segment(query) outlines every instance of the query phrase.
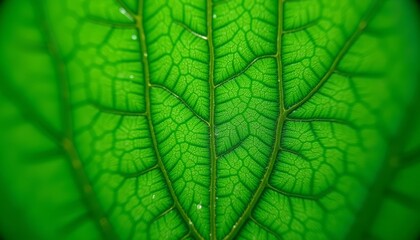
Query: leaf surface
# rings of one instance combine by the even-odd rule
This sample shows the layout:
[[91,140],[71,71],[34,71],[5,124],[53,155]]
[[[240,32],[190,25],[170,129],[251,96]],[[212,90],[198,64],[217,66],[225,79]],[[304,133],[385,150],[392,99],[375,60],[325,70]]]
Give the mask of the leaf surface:
[[65,236],[70,239],[330,239],[400,238],[414,239],[420,230],[420,193],[416,186],[420,169],[419,111],[415,108],[418,96],[418,19],[411,2],[392,0],[321,0],[305,1],[243,0],[215,1],[161,0],[53,1],[22,0],[7,2],[2,10],[0,48],[3,55],[0,61],[0,130],[0,163],[1,218],[1,228],[7,238],[59,239]]

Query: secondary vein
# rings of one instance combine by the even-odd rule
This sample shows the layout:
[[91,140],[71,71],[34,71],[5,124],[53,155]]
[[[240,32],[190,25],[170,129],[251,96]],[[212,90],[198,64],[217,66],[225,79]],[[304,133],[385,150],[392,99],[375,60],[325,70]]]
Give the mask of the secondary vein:
[[152,84],[151,84],[149,63],[146,39],[144,28],[144,0],[139,0],[139,4],[138,11],[137,15],[133,16],[136,22],[136,27],[138,32],[140,44],[141,62],[142,60],[145,82],[145,89],[146,111],[146,116],[151,137],[154,151],[155,152],[158,164],[176,208],[180,214],[185,223],[189,228],[189,230],[192,236],[197,239],[203,239],[203,238],[194,226],[193,224],[188,224],[192,222],[192,221],[186,212],[183,208],[172,185],[172,181],[170,180],[169,175],[165,167],[161,156],[159,151],[158,144],[151,115],[151,100],[150,95]]
[[74,142],[72,115],[72,107],[70,95],[70,86],[65,63],[62,56],[60,56],[58,47],[52,32],[47,23],[46,13],[43,7],[35,3],[34,4],[40,14],[40,23],[41,31],[45,33],[47,44],[47,48],[50,55],[56,64],[56,70],[55,68],[60,93],[61,107],[61,119],[63,126],[63,131],[59,138],[60,147],[62,148],[68,159],[78,188],[89,211],[104,239],[118,239],[109,221],[108,217],[104,211],[93,189],[92,183],[83,167],[83,163],[80,157]]
[[232,228],[230,232],[226,235],[225,239],[234,239],[238,234],[241,230],[245,224],[250,218],[253,211],[260,199],[264,191],[268,184],[269,179],[272,173],[280,148],[282,132],[286,117],[285,112],[284,99],[283,80],[282,82],[283,69],[281,57],[282,47],[283,25],[283,18],[284,0],[280,0],[278,4],[278,20],[277,43],[276,61],[278,73],[277,74],[279,98],[279,112],[276,125],[275,132],[275,140],[273,145],[273,149],[270,156],[266,172],[264,173],[263,178],[258,187],[250,202],[243,213],[239,218],[236,224]]
[[241,216],[236,224],[228,234],[225,239],[230,239],[235,238],[243,226],[251,216],[252,212],[258,203],[263,192],[268,185],[268,182],[274,167],[278,154],[281,149],[281,140],[284,123],[287,120],[287,116],[308,100],[319,90],[332,74],[340,61],[358,38],[365,29],[368,23],[373,16],[374,11],[378,6],[378,1],[360,22],[357,29],[350,37],[338,54],[334,60],[329,70],[316,86],[311,91],[307,96],[294,105],[286,109],[284,101],[284,91],[282,83],[282,63],[281,59],[282,37],[284,35],[283,26],[283,10],[284,0],[279,0],[278,16],[277,55],[278,78],[279,96],[279,114],[276,129],[276,136],[274,146],[267,169],[259,186],[251,201],[244,212]]

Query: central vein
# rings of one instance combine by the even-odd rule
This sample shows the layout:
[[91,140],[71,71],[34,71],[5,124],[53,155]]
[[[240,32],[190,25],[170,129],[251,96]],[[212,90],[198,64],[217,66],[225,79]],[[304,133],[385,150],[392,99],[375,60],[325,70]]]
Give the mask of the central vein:
[[215,119],[215,93],[214,70],[214,51],[212,31],[213,23],[213,5],[212,0],[207,0],[207,34],[209,53],[209,68],[208,72],[209,84],[209,119],[210,149],[210,204],[209,208],[210,212],[210,239],[216,239],[216,186],[217,176],[216,172],[217,170],[217,166],[216,159],[217,161],[216,146]]

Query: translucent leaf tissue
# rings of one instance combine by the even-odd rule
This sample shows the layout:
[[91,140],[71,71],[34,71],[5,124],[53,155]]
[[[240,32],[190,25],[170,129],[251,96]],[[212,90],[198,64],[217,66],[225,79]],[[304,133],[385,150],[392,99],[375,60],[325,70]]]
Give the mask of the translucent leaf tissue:
[[52,240],[59,239],[287,239],[384,239],[416,240],[420,235],[420,26],[418,3],[407,0],[69,0],[9,0],[2,3],[0,9],[0,238]]

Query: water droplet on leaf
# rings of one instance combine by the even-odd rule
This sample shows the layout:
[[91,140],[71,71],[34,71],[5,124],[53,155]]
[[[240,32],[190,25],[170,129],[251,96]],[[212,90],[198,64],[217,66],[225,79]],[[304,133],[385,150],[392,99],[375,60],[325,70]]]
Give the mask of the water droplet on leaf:
[[122,8],[119,9],[119,10],[121,14],[125,15],[128,19],[133,20],[131,16],[127,11],[126,9]]
[[124,8],[121,8],[119,9],[120,13],[121,13],[125,15],[127,12]]

